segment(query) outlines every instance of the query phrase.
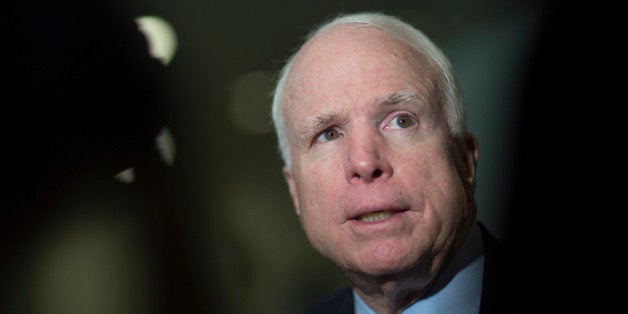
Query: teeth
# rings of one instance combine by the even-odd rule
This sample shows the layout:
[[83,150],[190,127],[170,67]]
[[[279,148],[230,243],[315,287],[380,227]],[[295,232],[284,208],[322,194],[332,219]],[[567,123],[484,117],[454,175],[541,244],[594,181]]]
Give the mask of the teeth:
[[382,220],[387,218],[391,216],[393,212],[389,211],[379,211],[381,212],[377,212],[364,214],[358,217],[359,220],[365,222],[374,222]]

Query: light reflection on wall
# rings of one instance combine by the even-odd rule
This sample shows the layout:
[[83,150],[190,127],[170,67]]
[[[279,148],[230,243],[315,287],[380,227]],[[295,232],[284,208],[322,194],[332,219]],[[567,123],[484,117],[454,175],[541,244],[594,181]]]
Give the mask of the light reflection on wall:
[[168,65],[174,57],[177,49],[178,42],[175,30],[169,22],[158,16],[140,16],[135,19],[138,25],[139,30],[146,36],[149,48],[149,53],[154,57],[161,61],[164,65]]

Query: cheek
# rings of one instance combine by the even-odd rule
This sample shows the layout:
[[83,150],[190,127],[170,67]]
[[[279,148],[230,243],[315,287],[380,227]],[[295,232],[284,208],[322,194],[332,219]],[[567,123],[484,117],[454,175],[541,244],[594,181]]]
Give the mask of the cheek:
[[330,224],[335,218],[337,200],[340,198],[338,194],[338,185],[330,178],[330,174],[326,173],[325,167],[319,167],[317,168],[307,169],[307,175],[299,174],[300,179],[296,186],[298,198],[301,205],[301,214],[303,222],[309,229],[316,228]]
[[304,206],[316,208],[324,205],[328,206],[334,204],[342,187],[342,170],[334,166],[339,163],[334,161],[325,162],[305,160],[299,164],[299,173],[295,176],[301,179],[297,183],[297,188],[301,200]]
[[445,156],[443,152],[430,147],[419,147],[419,148],[404,150],[397,154],[395,159],[392,163],[394,166],[394,176],[400,177],[406,184],[426,192],[442,190],[448,190],[452,185],[453,177],[455,177],[455,168]]
[[435,215],[444,222],[448,222],[464,214],[466,200],[464,186],[457,170],[455,163],[449,156],[447,151],[441,147],[437,146],[425,147],[401,155],[396,164],[404,167],[397,167],[397,175],[401,177],[404,183],[412,195],[417,195],[425,201],[428,216]]
[[342,214],[338,204],[342,197],[338,180],[332,177],[333,174],[329,167],[314,167],[306,169],[301,169],[306,171],[301,173],[297,176],[302,179],[298,181],[296,187],[297,193],[301,206],[300,210],[301,214],[301,223],[306,235],[314,247],[318,249],[323,255],[327,255],[330,244],[336,238],[340,238],[336,234],[340,231],[334,228],[342,218]]
[[468,221],[474,217],[468,204],[466,195],[463,184],[454,166],[440,168],[442,172],[433,172],[434,178],[440,178],[433,181],[433,185],[430,191],[429,201],[432,208],[432,213],[440,223],[440,228],[437,239],[440,244],[446,246],[450,245],[456,236],[457,230],[460,230]]

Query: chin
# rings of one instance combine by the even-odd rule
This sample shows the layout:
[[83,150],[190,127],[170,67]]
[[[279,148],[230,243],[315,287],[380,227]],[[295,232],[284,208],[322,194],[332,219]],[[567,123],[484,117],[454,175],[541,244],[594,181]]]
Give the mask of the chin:
[[358,260],[359,262],[356,268],[357,272],[367,275],[379,277],[382,276],[392,276],[403,273],[416,267],[418,263],[422,260],[421,255],[416,252],[412,254],[408,252],[387,252],[387,254],[372,254],[364,256]]

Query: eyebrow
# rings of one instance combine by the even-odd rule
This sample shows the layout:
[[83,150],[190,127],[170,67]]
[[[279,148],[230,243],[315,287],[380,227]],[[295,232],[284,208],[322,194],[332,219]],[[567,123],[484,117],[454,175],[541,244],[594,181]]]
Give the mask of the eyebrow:
[[436,102],[431,98],[431,95],[426,95],[423,93],[412,90],[405,90],[399,91],[393,93],[379,102],[384,106],[389,105],[402,104],[406,104],[411,106],[415,106],[419,108],[424,112],[427,113],[438,115],[438,110]]
[[405,90],[401,91],[397,91],[383,99],[379,102],[383,105],[388,105],[411,102],[417,102],[421,103],[423,99],[415,91],[409,90]]
[[382,103],[386,104],[391,103],[395,103],[408,102],[414,100],[418,99],[417,98],[416,92],[409,90],[405,90],[403,91],[399,91],[395,92],[384,99],[383,99]]
[[339,117],[339,113],[329,113],[321,116],[317,116],[309,118],[304,124],[303,128],[299,133],[299,138],[300,142],[305,142],[309,141],[309,137],[337,121],[338,121]]

